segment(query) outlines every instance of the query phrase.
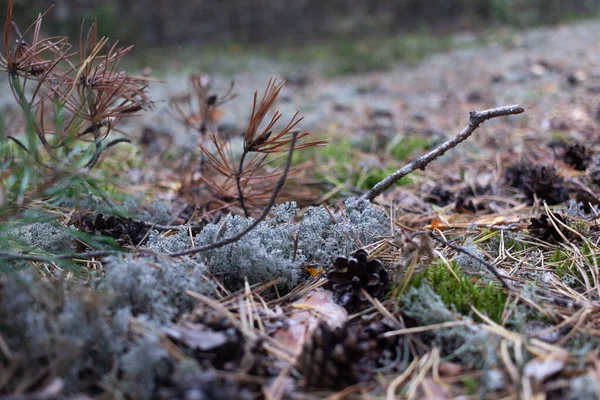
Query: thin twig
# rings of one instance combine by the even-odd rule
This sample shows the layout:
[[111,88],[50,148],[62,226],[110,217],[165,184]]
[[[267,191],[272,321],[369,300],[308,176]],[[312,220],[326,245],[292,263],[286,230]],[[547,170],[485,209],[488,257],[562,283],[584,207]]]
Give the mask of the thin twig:
[[240,159],[239,167],[235,175],[235,178],[238,191],[238,199],[243,210],[245,217],[247,218],[250,216],[247,208],[245,204],[243,191],[241,183],[241,177],[242,177],[245,158],[248,153],[245,145],[244,149]]
[[145,227],[151,228],[160,231],[176,230],[182,228],[180,227],[184,227],[187,229],[196,230],[204,227],[206,223],[202,222],[194,224],[185,223],[174,225],[163,225],[136,219],[132,219],[134,222],[142,224]]
[[361,196],[360,200],[367,200],[372,201],[396,182],[405,176],[417,169],[423,170],[428,164],[465,140],[478,128],[480,124],[489,119],[504,116],[519,114],[524,112],[524,108],[518,105],[511,105],[477,112],[475,111],[470,112],[469,124],[455,137],[445,142],[441,145],[428,153],[416,159],[383,179],[372,188]]
[[18,260],[38,262],[45,262],[50,261],[53,259],[86,259],[109,256],[111,255],[124,254],[120,251],[110,250],[100,250],[98,251],[93,251],[82,253],[69,253],[59,254],[37,255],[24,252],[16,252],[0,251],[0,260]]
[[262,213],[254,222],[241,232],[231,237],[209,244],[195,247],[181,251],[168,254],[173,257],[195,254],[227,245],[237,241],[251,231],[261,222],[267,217],[274,203],[279,192],[285,183],[287,175],[291,165],[294,150],[298,133],[293,131],[286,164],[281,176],[273,190],[272,194]]
[[463,247],[455,245],[436,235],[432,232],[429,232],[429,236],[433,239],[456,251],[466,255],[471,258],[479,262],[485,266],[487,270],[493,274],[501,283],[503,287],[509,291],[513,290],[511,286],[498,271],[495,266],[478,256],[472,253],[468,250]]

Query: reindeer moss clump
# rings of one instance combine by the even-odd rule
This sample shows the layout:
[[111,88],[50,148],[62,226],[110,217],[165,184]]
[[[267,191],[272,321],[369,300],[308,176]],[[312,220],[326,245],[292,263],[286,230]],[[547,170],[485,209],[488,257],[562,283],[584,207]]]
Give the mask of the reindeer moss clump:
[[[309,208],[299,223],[294,223],[293,218],[297,211],[296,203],[281,204],[273,208],[272,215],[235,243],[199,254],[195,259],[204,262],[210,271],[230,290],[234,291],[243,287],[245,277],[250,284],[263,283],[276,278],[281,279],[277,289],[286,292],[296,286],[304,275],[301,266],[311,262],[326,268],[338,255],[346,255],[357,248],[372,243],[389,232],[389,221],[384,211],[366,202],[351,200],[346,201],[344,211],[330,212],[322,206]],[[235,235],[243,230],[253,222],[252,218],[229,215],[218,223],[207,225],[194,240],[195,245],[205,245]],[[170,252],[180,250],[191,246],[191,241],[183,232],[168,239],[157,234],[151,235],[146,246],[152,249]]]
[[205,266],[187,258],[177,259],[165,257],[155,259],[135,257],[131,255],[110,258],[106,265],[106,275],[99,285],[99,289],[106,291],[112,296],[112,309],[127,308],[135,316],[143,315],[147,319],[160,324],[169,322],[185,312],[190,311],[193,305],[192,298],[186,294],[187,290],[208,294],[212,292],[214,288],[204,276]]
[[[151,398],[156,387],[171,374],[173,361],[159,344],[159,336],[162,328],[193,308],[193,302],[186,289],[210,295],[214,288],[204,277],[204,266],[186,258],[176,259],[165,257],[137,257],[129,255],[107,259],[105,263],[105,276],[86,284],[71,281],[59,276],[54,279],[40,278],[31,270],[7,275],[0,279],[0,334],[13,354],[9,361],[0,353],[0,370],[10,365],[10,374],[7,382],[22,382],[26,375],[43,377],[49,382],[54,378],[64,379],[67,394],[78,392],[93,393],[110,387],[115,397]],[[9,384],[3,388],[10,392],[18,389]]]
[[64,280],[51,280],[38,278],[31,272],[8,276],[0,284],[0,333],[13,353],[11,363],[13,367],[14,383],[22,380],[23,374],[36,375],[50,371],[52,376],[59,377],[67,380],[69,390],[76,391],[87,389],[109,372],[113,366],[116,357],[124,352],[132,345],[127,337],[128,321],[131,315],[125,308],[113,313],[109,311],[109,303],[103,294]]
[[[62,227],[46,222],[38,222],[34,223],[22,225],[13,227],[7,224],[8,228],[4,231],[0,230],[0,250],[6,250],[10,251],[21,250],[26,250],[35,252],[64,253],[69,253],[75,251],[74,238],[66,227]],[[20,270],[27,268],[29,264],[25,261],[20,260],[9,262],[0,260],[0,273],[11,271]]]

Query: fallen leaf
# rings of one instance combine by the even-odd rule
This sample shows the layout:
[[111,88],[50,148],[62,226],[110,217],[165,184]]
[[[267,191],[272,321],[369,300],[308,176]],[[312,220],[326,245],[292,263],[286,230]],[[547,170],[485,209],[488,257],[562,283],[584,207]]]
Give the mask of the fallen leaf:
[[324,269],[320,268],[316,268],[306,267],[303,269],[313,277],[315,277],[323,273],[324,271]]
[[295,354],[299,354],[305,341],[311,336],[321,320],[326,321],[329,326],[334,329],[342,326],[347,321],[348,315],[347,311],[342,307],[335,303],[332,292],[319,288],[307,294],[289,306],[292,310],[289,317],[285,322],[285,327],[277,329],[272,337],[287,348],[291,349]]

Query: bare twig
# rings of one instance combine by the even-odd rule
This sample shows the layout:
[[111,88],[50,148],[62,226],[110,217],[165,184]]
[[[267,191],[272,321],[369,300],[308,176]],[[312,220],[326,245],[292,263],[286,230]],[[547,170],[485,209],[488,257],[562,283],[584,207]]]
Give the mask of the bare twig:
[[235,175],[236,184],[238,191],[238,201],[239,201],[245,216],[247,219],[250,215],[248,210],[245,204],[244,197],[241,180],[242,175],[244,171],[244,162],[245,158],[248,153],[245,147],[241,156],[238,170]]
[[440,237],[436,235],[432,232],[429,232],[429,236],[433,239],[458,252],[462,253],[484,265],[488,271],[492,273],[500,282],[505,289],[512,291],[512,287],[504,278],[498,271],[495,266],[478,256],[472,253],[468,250],[463,247],[453,244]]
[[136,219],[132,219],[134,222],[142,224],[145,227],[155,229],[158,231],[162,231],[175,230],[179,229],[183,226],[189,230],[196,230],[204,227],[206,223],[202,222],[195,224],[185,223],[174,225],[164,225],[145,221]]
[[297,132],[293,132],[291,138],[289,151],[285,167],[275,187],[274,188],[271,196],[261,215],[251,224],[241,232],[233,236],[216,242],[201,246],[194,247],[189,249],[168,254],[173,257],[195,254],[227,245],[235,242],[251,231],[261,222],[267,217],[276,199],[279,192],[283,186],[290,168],[298,134]]
[[45,262],[50,261],[53,259],[86,259],[102,257],[114,255],[123,254],[121,251],[109,250],[100,250],[98,251],[93,251],[82,253],[69,253],[59,254],[37,255],[24,252],[16,252],[0,251],[0,260],[18,260],[38,262]]
[[478,128],[480,124],[489,119],[504,116],[519,114],[524,112],[524,108],[518,105],[511,105],[477,112],[475,111],[470,112],[469,124],[455,137],[445,142],[441,145],[428,153],[414,160],[400,169],[391,174],[379,182],[371,189],[362,195],[360,199],[372,201],[396,182],[405,176],[417,169],[424,169],[428,164],[465,140]]

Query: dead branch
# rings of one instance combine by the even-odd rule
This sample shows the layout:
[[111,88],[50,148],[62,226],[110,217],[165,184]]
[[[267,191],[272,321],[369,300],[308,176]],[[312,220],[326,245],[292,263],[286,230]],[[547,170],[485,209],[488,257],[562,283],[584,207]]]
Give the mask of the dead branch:
[[225,245],[233,243],[240,239],[255,228],[255,227],[267,217],[276,199],[279,192],[284,185],[289,170],[291,165],[293,153],[295,148],[296,141],[298,136],[298,132],[292,132],[286,165],[278,181],[274,188],[270,198],[261,215],[251,224],[241,232],[231,237],[215,242],[206,245],[194,247],[189,249],[169,254],[172,257],[195,254],[209,250],[221,247]]
[[359,200],[367,200],[372,201],[396,182],[405,176],[417,169],[423,170],[428,164],[459,144],[465,140],[486,120],[498,117],[524,113],[524,108],[518,105],[511,105],[477,112],[475,111],[470,112],[469,124],[455,137],[445,142],[441,145],[428,153],[416,159],[383,179],[372,188],[361,196]]

